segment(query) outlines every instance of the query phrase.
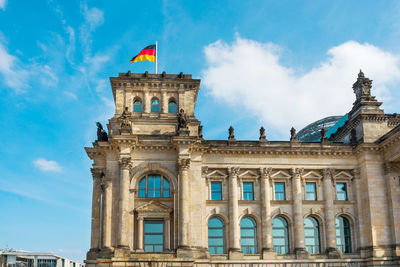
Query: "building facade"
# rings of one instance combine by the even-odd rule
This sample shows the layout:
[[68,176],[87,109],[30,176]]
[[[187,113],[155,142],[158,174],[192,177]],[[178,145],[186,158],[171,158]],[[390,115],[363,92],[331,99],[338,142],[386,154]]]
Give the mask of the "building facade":
[[0,267],[83,267],[83,264],[51,253],[32,252],[10,249],[4,249],[0,251]]
[[200,81],[187,75],[120,73],[118,77],[110,78],[115,104],[115,114],[108,122],[108,135],[98,123],[98,140],[85,150],[92,161],[93,188],[91,242],[86,264],[90,266],[120,265],[129,266],[163,264],[180,266],[228,264],[276,264],[270,266],[290,266],[298,263],[325,266],[397,266],[400,261],[400,116],[396,114],[385,114],[377,100],[371,94],[372,83],[361,71],[353,87],[356,99],[342,126],[327,138],[323,128],[319,142],[300,142],[292,128],[289,141],[268,141],[262,127],[258,141],[240,141],[235,139],[234,130],[230,127],[228,140],[204,140],[202,134],[202,128],[194,113]]

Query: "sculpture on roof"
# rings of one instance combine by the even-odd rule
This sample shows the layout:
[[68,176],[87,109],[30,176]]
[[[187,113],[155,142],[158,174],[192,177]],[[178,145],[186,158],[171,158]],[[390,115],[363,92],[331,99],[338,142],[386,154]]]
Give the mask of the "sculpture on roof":
[[234,129],[231,125],[228,130],[229,136],[228,135],[228,140],[235,140],[234,133]]
[[259,140],[261,141],[266,140],[265,131],[265,129],[262,125],[260,129],[259,132],[260,130],[260,135]]
[[294,127],[292,127],[290,131],[291,135],[290,141],[292,142],[294,141],[298,141],[297,134],[296,136],[296,131]]
[[106,132],[103,128],[102,124],[100,122],[96,122],[97,128],[97,141],[108,141],[108,136]]
[[368,78],[366,78],[364,74],[360,68],[360,70],[357,80],[353,85],[353,90],[356,95],[356,100],[360,100],[363,96],[363,98],[367,98],[371,97],[371,92],[372,82],[373,81]]

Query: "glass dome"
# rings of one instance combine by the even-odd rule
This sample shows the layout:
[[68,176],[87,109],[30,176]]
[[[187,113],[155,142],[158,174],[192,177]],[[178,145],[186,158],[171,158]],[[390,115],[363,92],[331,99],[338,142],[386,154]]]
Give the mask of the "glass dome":
[[[306,142],[317,142],[320,140],[321,136],[321,129],[324,128],[327,132],[328,139],[331,133],[328,131],[331,128],[341,120],[345,116],[330,116],[316,121],[308,125],[298,132],[297,136],[299,141]],[[329,132],[329,136],[328,137],[328,132]]]

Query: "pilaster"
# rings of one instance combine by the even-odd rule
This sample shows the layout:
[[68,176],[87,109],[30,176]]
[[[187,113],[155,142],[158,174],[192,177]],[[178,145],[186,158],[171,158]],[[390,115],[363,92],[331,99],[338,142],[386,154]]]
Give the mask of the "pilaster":
[[230,235],[229,242],[230,240],[229,255],[229,259],[241,259],[243,256],[240,245],[240,231],[238,219],[239,216],[238,211],[238,181],[237,181],[240,168],[236,167],[228,167],[229,183],[229,199],[228,206],[229,214],[229,231]]
[[273,250],[272,229],[271,207],[270,200],[271,202],[270,181],[272,172],[272,168],[260,168],[261,180],[261,197],[262,203],[261,207],[262,223],[262,255],[263,259],[269,259],[275,257],[276,255],[275,251]]
[[189,176],[188,171],[190,167],[190,158],[183,158],[178,160],[179,178],[179,196],[178,198],[180,210],[179,209],[178,227],[178,231],[179,235],[178,240],[178,248],[177,255],[183,257],[188,256],[189,244],[189,218],[190,214],[189,213],[190,203],[189,193],[190,195],[189,188]]
[[119,240],[118,247],[124,249],[129,249],[128,229],[129,203],[129,171],[132,166],[130,157],[125,157],[120,159],[120,183],[119,206],[119,215],[118,240]]
[[92,208],[91,231],[91,247],[89,253],[96,252],[100,251],[101,243],[101,220],[100,216],[101,212],[101,181],[104,176],[104,168],[92,168],[91,170],[93,178],[93,183],[92,204]]

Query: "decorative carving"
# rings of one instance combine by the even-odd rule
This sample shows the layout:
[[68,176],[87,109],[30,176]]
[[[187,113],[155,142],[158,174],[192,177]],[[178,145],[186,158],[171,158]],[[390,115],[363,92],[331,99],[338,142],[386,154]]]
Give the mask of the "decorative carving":
[[260,130],[260,135],[259,139],[260,141],[264,141],[268,140],[266,138],[265,132],[265,129],[262,125],[260,129],[259,132]]
[[297,142],[298,140],[296,133],[296,131],[294,127],[292,127],[290,131],[291,136],[290,141],[293,142]]
[[208,172],[208,166],[203,166],[202,169],[202,174],[203,176],[207,176]]
[[198,127],[198,136],[199,138],[203,138],[203,134],[202,131],[203,127],[204,126],[200,125]]
[[104,172],[104,168],[91,168],[91,172],[94,180],[98,180],[102,179],[105,175]]
[[101,182],[100,187],[102,192],[103,192],[111,185],[112,181],[111,179],[105,179],[104,176],[101,180]]
[[355,168],[351,170],[351,173],[354,178],[359,179],[360,177],[360,168]]
[[97,141],[108,141],[108,135],[103,128],[102,124],[100,122],[96,122],[97,128]]
[[119,162],[122,169],[130,169],[132,167],[131,158],[129,157],[122,157],[124,158],[120,158]]
[[239,167],[228,167],[228,173],[230,177],[237,177],[239,173],[240,169]]
[[171,208],[161,203],[157,200],[154,200],[154,199],[149,202],[142,205],[136,208],[136,210],[140,215],[151,214],[155,214],[153,213],[160,214],[169,214],[172,210]]
[[234,129],[231,125],[228,130],[229,136],[228,135],[228,140],[236,140],[234,136]]
[[183,159],[179,159],[178,162],[178,167],[180,171],[186,170],[189,169],[190,165],[190,160],[189,158],[185,158]]
[[371,99],[371,94],[372,80],[369,79],[365,77],[363,72],[360,69],[357,80],[353,85],[353,90],[356,95],[356,101],[361,101],[359,100],[364,99],[369,100],[370,97]]
[[301,177],[304,171],[304,168],[292,168],[291,171],[292,176],[295,177]]
[[323,169],[323,177],[324,179],[328,179],[333,177],[333,170],[329,168],[325,168],[327,169]]
[[265,168],[260,168],[261,177],[264,178],[269,178],[271,176],[272,172],[272,168],[270,167],[263,167]]
[[130,119],[132,115],[132,112],[129,111],[127,106],[126,108],[125,106],[124,110],[119,119],[120,121],[120,125],[121,133],[131,133],[131,123]]
[[187,116],[184,111],[185,110],[181,109],[180,110],[177,115],[178,123],[178,132],[181,129],[187,129],[187,120],[188,122]]

